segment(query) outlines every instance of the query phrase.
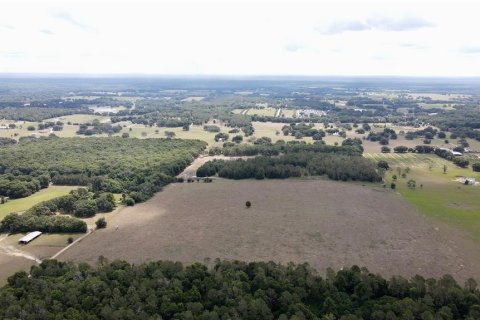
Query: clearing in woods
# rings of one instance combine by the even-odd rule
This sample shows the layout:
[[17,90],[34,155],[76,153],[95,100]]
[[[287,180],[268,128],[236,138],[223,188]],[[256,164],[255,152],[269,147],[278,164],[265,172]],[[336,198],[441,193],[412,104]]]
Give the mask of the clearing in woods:
[[49,188],[43,189],[28,197],[19,199],[12,199],[3,204],[0,204],[0,220],[4,218],[8,213],[15,212],[22,212],[43,201],[45,201],[68,194],[72,190],[78,188],[74,186],[55,186],[51,185]]
[[[410,277],[416,274],[438,277],[448,272],[462,281],[471,276],[480,278],[480,253],[476,243],[461,232],[442,223],[422,216],[396,193],[378,186],[336,182],[325,180],[253,180],[231,181],[218,179],[211,183],[186,183],[170,185],[147,202],[123,210],[113,217],[107,228],[97,231],[60,255],[57,259],[95,262],[101,254],[109,259],[123,259],[133,262],[158,259],[190,262],[219,258],[251,261],[306,262],[321,270],[331,267],[335,269],[355,264],[368,267],[372,272],[380,272],[386,276],[398,274]],[[253,204],[248,210],[244,205],[247,200]]]

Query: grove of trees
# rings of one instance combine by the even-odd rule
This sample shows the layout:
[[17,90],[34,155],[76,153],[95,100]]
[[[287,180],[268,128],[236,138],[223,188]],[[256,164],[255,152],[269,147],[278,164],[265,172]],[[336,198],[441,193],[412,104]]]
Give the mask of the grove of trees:
[[195,319],[206,320],[233,319],[256,320],[337,319],[341,320],[432,319],[452,320],[457,319],[474,320],[480,318],[480,293],[474,280],[470,278],[462,287],[449,274],[437,279],[426,279],[418,275],[408,279],[396,276],[386,279],[363,268],[355,266],[336,272],[330,268],[324,278],[307,264],[289,264],[285,266],[270,262],[216,261],[211,269],[200,263],[185,266],[178,262],[160,261],[132,265],[123,261],[108,262],[105,258],[100,258],[97,266],[93,267],[85,263],[78,264],[48,260],[32,267],[29,273],[21,271],[8,278],[8,284],[0,290],[0,319]]

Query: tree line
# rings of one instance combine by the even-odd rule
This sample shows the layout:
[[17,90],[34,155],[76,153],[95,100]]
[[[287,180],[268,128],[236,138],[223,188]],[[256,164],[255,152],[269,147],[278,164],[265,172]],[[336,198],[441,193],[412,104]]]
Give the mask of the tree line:
[[435,280],[417,275],[409,279],[397,276],[386,279],[363,268],[355,266],[338,271],[328,269],[324,278],[306,263],[282,265],[271,262],[216,261],[212,268],[199,263],[185,266],[178,262],[164,261],[149,262],[133,265],[123,261],[110,262],[101,257],[97,266],[93,267],[85,263],[78,264],[48,260],[32,267],[29,273],[21,271],[8,278],[8,284],[0,290],[0,318],[5,319],[186,319],[212,320],[229,319],[330,320],[334,319],[345,320],[435,319],[450,320],[457,319],[474,320],[480,318],[480,293],[474,280],[469,278],[462,287],[449,274]]
[[283,154],[277,157],[260,156],[244,160],[240,159],[234,161],[216,160],[210,161],[199,167],[196,174],[200,177],[205,177],[217,175],[220,177],[232,179],[246,179],[251,178],[262,179],[266,178],[273,179],[282,179],[291,177],[310,176],[320,176],[324,175],[333,180],[354,180],[374,182],[381,181],[381,177],[377,170],[376,165],[371,161],[360,156],[353,156],[328,153],[300,151]]

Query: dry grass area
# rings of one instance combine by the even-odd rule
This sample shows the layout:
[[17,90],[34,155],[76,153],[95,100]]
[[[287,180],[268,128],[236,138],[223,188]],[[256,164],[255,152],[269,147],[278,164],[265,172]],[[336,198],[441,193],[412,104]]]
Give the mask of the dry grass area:
[[[290,261],[299,262],[307,261],[320,270],[331,267],[336,269],[353,264],[364,266],[385,276],[400,274],[408,277],[418,273],[427,276],[440,276],[447,272],[462,280],[471,276],[480,277],[478,244],[459,231],[421,215],[396,193],[374,186],[318,180],[302,180],[228,181],[219,179],[211,183],[172,184],[145,203],[125,209],[112,218],[106,229],[95,232],[58,257],[63,260],[95,262],[100,255],[113,259],[123,259],[133,262],[155,259],[166,259],[186,262],[203,261],[210,259],[272,260],[286,263]],[[249,210],[244,205],[247,200],[253,203]]]

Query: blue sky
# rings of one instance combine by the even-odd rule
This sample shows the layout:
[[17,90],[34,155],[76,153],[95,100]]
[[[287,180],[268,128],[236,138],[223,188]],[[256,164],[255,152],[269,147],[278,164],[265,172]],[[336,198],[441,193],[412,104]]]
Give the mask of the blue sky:
[[480,25],[476,1],[387,1],[272,1],[268,0],[248,1],[108,1],[46,1],[0,0],[0,73],[106,73],[222,75],[368,75],[441,76],[480,76],[480,39],[477,35]]

